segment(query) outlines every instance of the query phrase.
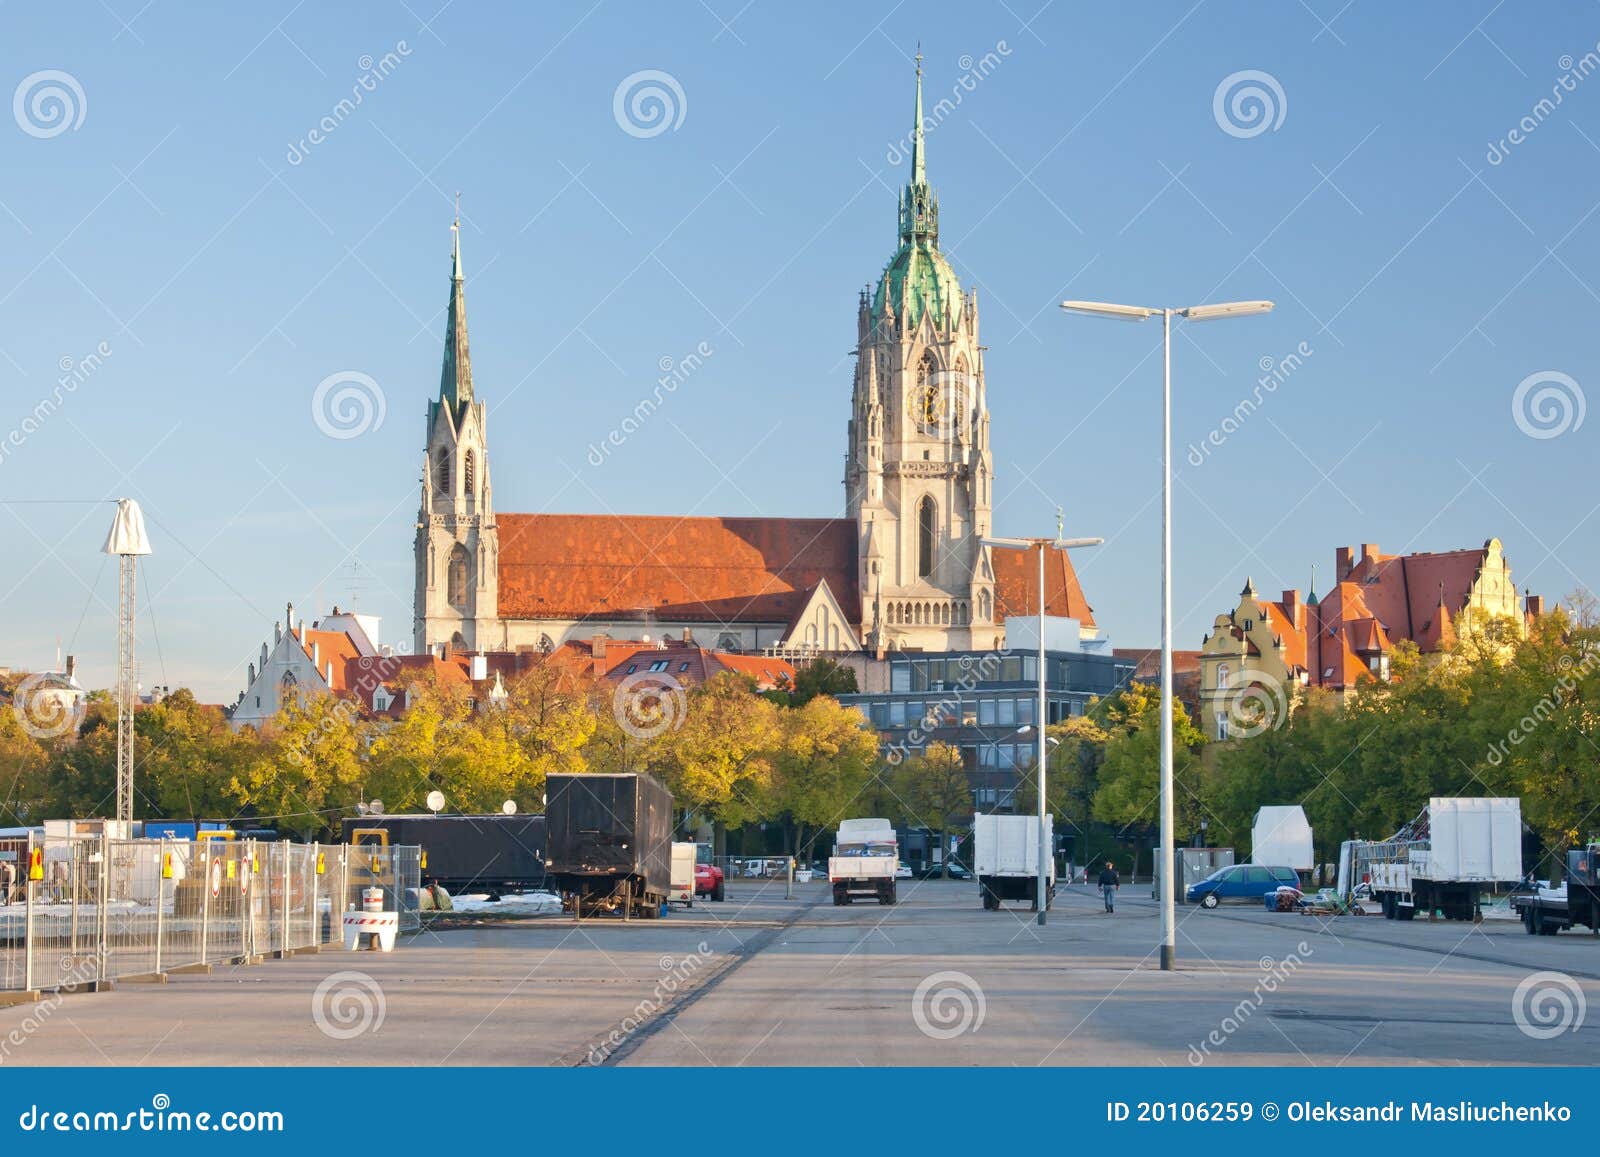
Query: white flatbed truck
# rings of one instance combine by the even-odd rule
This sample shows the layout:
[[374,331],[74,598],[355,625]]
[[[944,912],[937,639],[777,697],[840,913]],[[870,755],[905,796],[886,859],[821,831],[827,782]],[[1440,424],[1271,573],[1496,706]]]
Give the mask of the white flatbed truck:
[[834,853],[829,860],[829,878],[835,906],[851,905],[854,898],[875,899],[884,906],[897,903],[896,874],[899,862],[897,837],[890,821],[880,818],[842,820],[836,836]]

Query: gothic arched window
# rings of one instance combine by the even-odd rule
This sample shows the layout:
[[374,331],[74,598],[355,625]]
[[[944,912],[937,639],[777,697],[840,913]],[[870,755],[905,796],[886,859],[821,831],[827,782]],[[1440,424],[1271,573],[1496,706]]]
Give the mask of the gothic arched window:
[[451,490],[451,476],[449,450],[442,447],[437,451],[435,472],[437,488],[444,494],[449,494]]
[[463,462],[463,469],[464,489],[468,496],[472,496],[475,492],[475,461],[473,452],[469,449],[465,454]]
[[918,507],[918,577],[928,577],[933,575],[937,516],[936,504],[931,496],[924,496]]
[[469,557],[466,550],[458,543],[451,552],[447,569],[447,600],[452,606],[465,609],[468,599],[468,583]]

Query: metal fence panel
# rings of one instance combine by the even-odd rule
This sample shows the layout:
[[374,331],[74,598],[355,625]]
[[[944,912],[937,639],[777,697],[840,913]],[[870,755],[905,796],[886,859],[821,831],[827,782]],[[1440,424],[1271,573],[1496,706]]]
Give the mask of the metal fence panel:
[[419,929],[420,849],[410,846],[378,848],[223,840],[113,839],[101,834],[53,838],[38,835],[0,840],[0,989],[55,989],[314,948],[342,940],[342,912],[361,908],[364,888],[379,887],[384,908],[399,913],[401,930]]

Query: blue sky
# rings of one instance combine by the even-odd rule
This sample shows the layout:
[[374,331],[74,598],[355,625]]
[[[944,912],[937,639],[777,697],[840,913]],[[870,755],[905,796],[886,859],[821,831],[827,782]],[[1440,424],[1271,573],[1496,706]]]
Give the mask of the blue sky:
[[[1600,38],[1600,8],[1443,4],[998,4],[472,4],[224,6],[111,0],[0,8],[0,97],[46,69],[68,73],[69,129],[27,99],[0,118],[0,558],[0,665],[43,666],[69,645],[93,684],[106,683],[114,653],[115,572],[97,554],[111,510],[75,501],[134,495],[151,518],[141,676],[229,702],[286,600],[307,611],[352,601],[383,616],[388,640],[409,635],[413,532],[426,403],[438,387],[453,193],[460,189],[476,389],[488,406],[496,506],[504,511],[831,515],[839,512],[857,294],[891,257],[903,167],[888,159],[911,125],[912,53],[922,39],[928,101],[962,93],[927,138],[947,252],[981,299],[1000,533],[1051,533],[1062,505],[1070,532],[1109,538],[1079,566],[1100,623],[1120,645],[1158,642],[1159,328],[1065,318],[1053,303],[1070,296],[1151,304],[1273,297],[1276,313],[1181,331],[1174,346],[1178,645],[1193,647],[1251,573],[1264,593],[1328,578],[1335,546],[1375,541],[1386,551],[1453,549],[1503,537],[1519,584],[1558,598],[1600,574],[1591,468],[1600,419],[1513,413],[1520,382],[1524,409],[1547,388],[1576,405],[1598,388],[1600,77],[1577,75]],[[327,437],[311,410],[318,383],[349,370],[381,390],[383,419],[352,438]],[[653,387],[659,364],[705,344],[714,352],[662,410],[597,468],[586,455]],[[645,69],[668,73],[683,93],[672,128],[631,136],[613,115],[618,84]],[[1263,72],[1273,127],[1229,119],[1225,77]],[[1222,427],[1262,370],[1304,345],[1310,354],[1235,429]],[[103,343],[109,352],[37,427],[23,420]],[[334,110],[387,53],[393,63],[346,116]],[[1196,467],[1185,448],[1226,433]]]

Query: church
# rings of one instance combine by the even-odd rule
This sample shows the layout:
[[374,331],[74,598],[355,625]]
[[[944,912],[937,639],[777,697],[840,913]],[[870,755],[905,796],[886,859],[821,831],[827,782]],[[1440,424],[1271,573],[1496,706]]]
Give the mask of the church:
[[[491,479],[487,412],[473,381],[457,223],[439,396],[428,407],[425,458],[415,542],[414,644],[418,653],[549,651],[572,639],[670,636],[717,650],[790,655],[994,650],[1004,647],[1006,618],[1038,614],[1038,555],[990,547],[994,476],[977,292],[965,292],[939,244],[939,201],[926,176],[920,57],[909,178],[898,199],[898,245],[872,292],[862,292],[857,306],[854,380],[848,418],[843,517],[703,517],[501,513],[496,509]],[[1095,622],[1066,551],[1050,547],[1046,560],[1047,615],[1075,620],[1084,640],[1096,637]]]

